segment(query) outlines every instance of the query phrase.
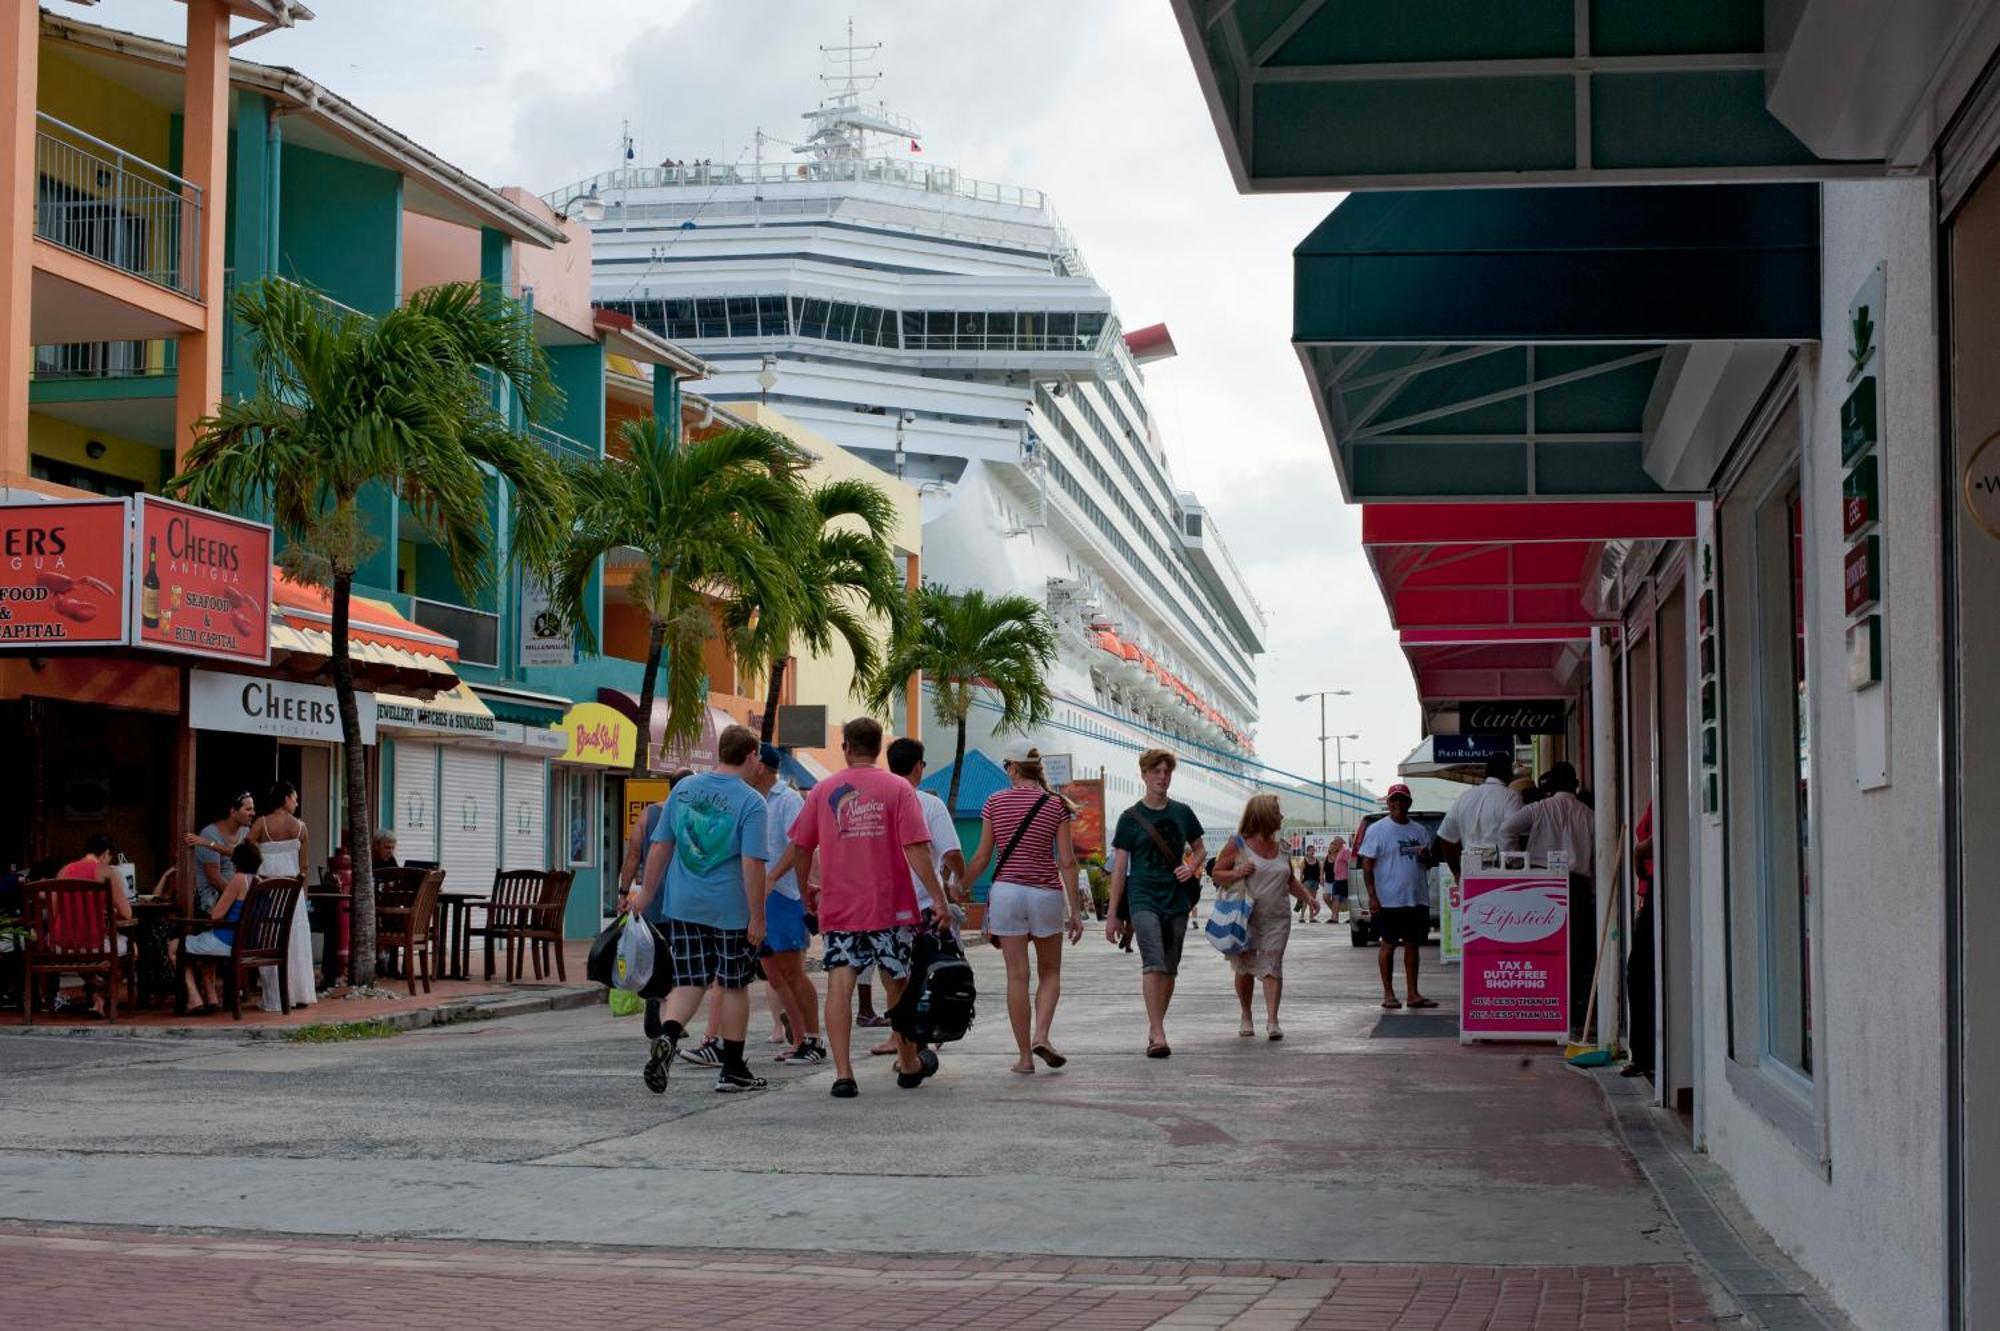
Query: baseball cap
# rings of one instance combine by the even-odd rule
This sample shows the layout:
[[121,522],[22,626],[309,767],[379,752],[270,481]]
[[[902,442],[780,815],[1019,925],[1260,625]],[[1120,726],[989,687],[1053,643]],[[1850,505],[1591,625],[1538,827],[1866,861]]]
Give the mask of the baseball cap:
[[763,766],[773,770],[781,770],[783,763],[783,754],[777,746],[769,743],[763,743],[758,747],[759,759]]
[[1385,801],[1400,796],[1405,799],[1413,799],[1410,788],[1406,784],[1397,783],[1391,785],[1386,792]]

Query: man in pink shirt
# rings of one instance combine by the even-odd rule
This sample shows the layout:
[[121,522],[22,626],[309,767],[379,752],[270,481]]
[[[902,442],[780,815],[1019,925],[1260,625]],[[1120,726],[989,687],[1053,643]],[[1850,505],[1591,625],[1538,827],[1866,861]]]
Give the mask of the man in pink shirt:
[[[915,790],[907,781],[875,765],[882,744],[882,727],[873,719],[861,716],[845,724],[842,743],[847,768],[816,784],[790,831],[791,849],[779,862],[778,873],[793,868],[823,931],[827,983],[826,1028],[836,1072],[832,1096],[849,1099],[858,1094],[850,1057],[854,989],[858,973],[872,963],[878,968],[888,1003],[893,1007],[909,974],[914,928],[920,916],[911,873],[925,886],[941,930],[950,929],[949,909],[931,857],[931,834]],[[937,1070],[937,1055],[896,1036],[898,1086],[914,1089]],[[816,886],[811,872],[816,854],[821,862]]]

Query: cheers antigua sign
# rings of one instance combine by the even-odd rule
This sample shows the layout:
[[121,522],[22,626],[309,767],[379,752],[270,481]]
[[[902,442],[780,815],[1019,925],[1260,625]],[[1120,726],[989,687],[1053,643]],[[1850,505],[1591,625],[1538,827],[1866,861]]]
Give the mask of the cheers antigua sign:
[[0,648],[53,648],[119,646],[126,642],[128,571],[125,553],[131,511],[125,500],[14,504],[0,507]]

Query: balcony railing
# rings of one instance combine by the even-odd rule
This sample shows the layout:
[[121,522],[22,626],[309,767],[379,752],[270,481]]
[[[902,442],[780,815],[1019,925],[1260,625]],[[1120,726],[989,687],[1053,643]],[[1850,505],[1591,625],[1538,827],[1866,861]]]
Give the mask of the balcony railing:
[[168,289],[199,298],[201,288],[198,256],[203,196],[199,186],[44,113],[37,113],[35,229],[38,237]]
[[498,665],[500,619],[498,615],[457,604],[411,597],[412,619],[421,626],[451,637],[457,641],[461,660],[467,664],[491,667]]
[[[175,339],[140,340],[37,345],[33,352],[32,379],[39,382],[167,377],[176,374],[178,345]],[[233,370],[235,358],[235,318],[232,301],[234,290],[233,270],[225,269],[223,319],[221,336],[222,370],[227,373]]]
[[527,428],[530,435],[534,438],[560,462],[570,460],[597,461],[601,455],[598,449],[582,441],[566,435],[539,424],[531,423]]

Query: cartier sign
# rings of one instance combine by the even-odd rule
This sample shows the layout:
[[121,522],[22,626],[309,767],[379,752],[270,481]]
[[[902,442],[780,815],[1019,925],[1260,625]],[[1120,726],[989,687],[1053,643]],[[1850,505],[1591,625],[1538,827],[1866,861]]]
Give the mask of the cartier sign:
[[1458,710],[1458,723],[1453,733],[1466,734],[1561,734],[1565,732],[1567,708],[1564,699],[1542,700],[1501,700],[1460,702]]

